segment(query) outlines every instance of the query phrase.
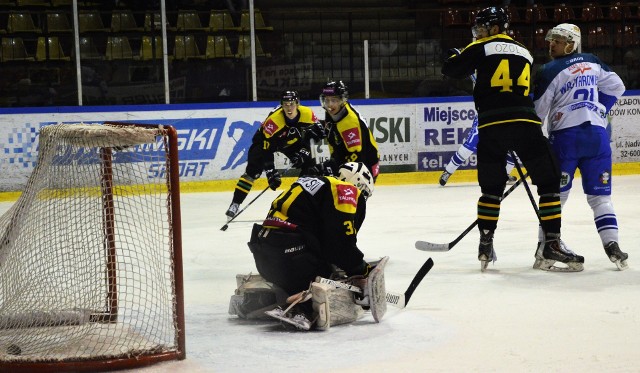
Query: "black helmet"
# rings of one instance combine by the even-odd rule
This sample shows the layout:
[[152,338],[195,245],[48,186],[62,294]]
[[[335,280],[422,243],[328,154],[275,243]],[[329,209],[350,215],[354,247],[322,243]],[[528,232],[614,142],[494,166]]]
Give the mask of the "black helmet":
[[508,29],[509,23],[509,19],[508,15],[505,10],[499,7],[488,7],[481,10],[476,14],[475,20],[475,24],[474,29],[478,27],[483,27],[487,29],[494,25],[498,25],[501,32]]
[[347,86],[341,81],[332,81],[325,84],[321,93],[320,97],[321,101],[325,96],[338,96],[344,99],[348,99],[348,93]]
[[297,101],[295,102],[299,103],[299,96],[297,91],[289,90],[290,91],[286,91],[282,92],[281,97],[281,103],[287,101]]

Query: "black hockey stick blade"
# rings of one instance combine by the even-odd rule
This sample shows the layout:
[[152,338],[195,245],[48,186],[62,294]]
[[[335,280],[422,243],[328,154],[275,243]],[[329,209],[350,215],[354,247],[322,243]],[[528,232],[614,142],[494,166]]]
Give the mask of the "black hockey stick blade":
[[[421,240],[415,242],[415,248],[422,251],[439,252],[445,252],[450,250],[459,242],[478,224],[477,218],[473,223],[464,230],[457,238],[452,241],[448,243],[433,243],[425,241],[419,241]],[[523,183],[526,178],[529,174],[524,174],[522,178],[519,179],[503,194],[502,199],[506,198],[510,194],[511,194],[516,187]]]
[[[415,290],[429,271],[430,271],[434,264],[432,258],[429,258],[421,267],[412,280],[404,294],[403,304],[402,308],[406,307]],[[390,301],[387,299],[388,303]],[[388,293],[387,296],[388,299]]]

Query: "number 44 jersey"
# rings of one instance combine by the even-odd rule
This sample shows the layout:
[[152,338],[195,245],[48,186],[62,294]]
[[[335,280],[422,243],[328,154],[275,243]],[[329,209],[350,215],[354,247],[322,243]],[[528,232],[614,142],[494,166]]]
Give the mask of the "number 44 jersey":
[[502,33],[473,41],[458,53],[453,53],[445,62],[442,68],[442,75],[454,78],[463,78],[477,73],[477,78],[473,94],[474,100],[478,114],[478,128],[499,124],[506,124],[510,122],[525,121],[542,124],[536,113],[530,94],[531,90],[531,68],[533,57],[526,47],[506,35]]

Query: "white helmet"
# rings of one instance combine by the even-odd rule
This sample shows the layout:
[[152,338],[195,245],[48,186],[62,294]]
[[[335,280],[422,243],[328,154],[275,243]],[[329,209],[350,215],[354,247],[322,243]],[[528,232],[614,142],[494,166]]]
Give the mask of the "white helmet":
[[365,197],[369,197],[372,195],[374,188],[374,179],[368,168],[362,162],[349,162],[340,166],[338,173],[338,179],[355,185],[361,192],[365,194]]
[[569,46],[572,49],[568,51],[565,48],[565,53],[568,54],[581,50],[581,32],[579,27],[573,24],[563,23],[556,26],[549,30],[545,38],[546,41],[550,41],[553,39],[558,39],[566,41],[568,43],[573,43]]

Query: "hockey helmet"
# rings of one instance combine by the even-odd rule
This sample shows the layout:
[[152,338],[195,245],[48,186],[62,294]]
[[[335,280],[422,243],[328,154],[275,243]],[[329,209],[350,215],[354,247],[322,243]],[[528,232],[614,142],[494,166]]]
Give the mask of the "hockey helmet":
[[282,103],[290,101],[294,101],[299,104],[299,96],[297,91],[291,90],[286,91],[282,92],[280,102]]
[[551,41],[555,39],[559,40],[566,41],[570,50],[565,49],[565,53],[568,54],[575,52],[577,49],[579,52],[581,45],[581,32],[579,27],[573,24],[566,23],[562,23],[554,27],[548,31],[545,40],[547,41]]
[[323,88],[319,98],[322,107],[326,109],[325,102],[325,97],[339,97],[344,104],[348,98],[348,90],[346,85],[341,81],[331,81],[326,83]]
[[349,162],[340,166],[338,173],[338,179],[355,185],[366,197],[370,197],[372,195],[374,188],[374,180],[373,176],[367,167],[361,162]]
[[346,100],[348,97],[348,93],[347,86],[341,81],[332,81],[325,84],[322,91],[321,96],[320,94],[321,99],[327,96],[337,96],[342,98]]
[[472,29],[473,37],[478,37],[478,28],[484,28],[488,30],[491,26],[495,25],[499,26],[501,33],[507,30],[509,26],[509,17],[505,10],[499,7],[488,7],[481,10],[476,14],[474,27],[473,25]]

